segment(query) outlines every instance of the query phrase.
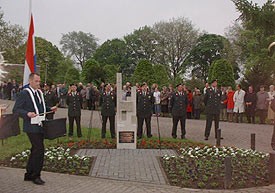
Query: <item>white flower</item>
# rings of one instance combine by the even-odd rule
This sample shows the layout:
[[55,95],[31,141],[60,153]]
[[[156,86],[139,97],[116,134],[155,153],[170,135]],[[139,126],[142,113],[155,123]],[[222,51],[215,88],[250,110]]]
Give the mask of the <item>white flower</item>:
[[10,161],[13,161],[17,159],[15,157],[11,157]]

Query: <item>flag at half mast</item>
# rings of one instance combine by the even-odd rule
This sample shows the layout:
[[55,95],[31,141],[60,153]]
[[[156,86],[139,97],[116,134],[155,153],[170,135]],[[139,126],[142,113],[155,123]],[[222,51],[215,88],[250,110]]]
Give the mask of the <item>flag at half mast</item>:
[[28,78],[31,72],[36,72],[36,59],[35,44],[34,29],[34,25],[33,18],[32,14],[31,14],[29,30],[28,38],[27,42],[26,53],[25,63],[24,70],[23,84],[24,86],[28,84]]

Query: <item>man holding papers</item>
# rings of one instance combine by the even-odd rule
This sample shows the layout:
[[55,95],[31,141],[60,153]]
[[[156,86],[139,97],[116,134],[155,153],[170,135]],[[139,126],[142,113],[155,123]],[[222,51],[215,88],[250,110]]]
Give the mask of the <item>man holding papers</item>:
[[29,76],[29,85],[22,91],[20,93],[16,101],[13,109],[13,113],[19,114],[19,116],[23,118],[23,131],[26,132],[32,146],[31,150],[31,154],[26,167],[26,171],[24,179],[26,181],[33,181],[36,185],[41,185],[45,183],[40,177],[44,159],[44,133],[42,125],[42,121],[44,121],[46,112],[52,111],[56,111],[58,109],[55,106],[50,108],[46,107],[43,94],[39,88],[40,86],[40,78],[39,74],[35,73],[31,73]]

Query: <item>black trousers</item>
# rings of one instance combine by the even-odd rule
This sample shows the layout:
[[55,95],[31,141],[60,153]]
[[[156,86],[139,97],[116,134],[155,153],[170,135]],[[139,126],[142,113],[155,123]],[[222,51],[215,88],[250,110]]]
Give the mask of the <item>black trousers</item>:
[[74,120],[75,120],[77,128],[77,135],[78,137],[82,137],[82,135],[80,123],[81,119],[80,116],[69,116],[69,136],[73,136],[73,134]]
[[143,125],[144,121],[145,121],[147,132],[147,137],[152,137],[151,130],[151,116],[145,117],[143,117],[137,116],[138,125],[136,126],[138,127],[137,132],[137,137],[140,138],[142,137],[143,129]]
[[205,133],[205,137],[209,137],[212,125],[212,124],[213,119],[215,123],[215,138],[217,138],[217,131],[219,128],[219,114],[207,114],[206,117],[206,124]]
[[26,175],[34,178],[38,177],[41,175],[41,171],[43,167],[44,157],[44,134],[42,133],[27,133],[27,134],[32,146],[31,148],[31,152],[26,168],[27,173]]
[[106,128],[107,120],[109,119],[110,124],[110,128],[111,138],[115,138],[115,116],[102,116],[102,130],[101,137],[104,138],[106,137]]
[[176,138],[177,136],[177,126],[179,121],[180,121],[181,127],[181,133],[182,135],[180,136],[184,137],[186,133],[185,124],[186,126],[186,117],[184,116],[173,116],[173,122],[172,133],[172,137]]

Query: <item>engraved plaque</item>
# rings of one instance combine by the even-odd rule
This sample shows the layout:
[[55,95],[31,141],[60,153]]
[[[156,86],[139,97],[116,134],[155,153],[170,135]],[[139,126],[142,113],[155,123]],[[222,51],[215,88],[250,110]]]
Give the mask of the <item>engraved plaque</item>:
[[134,132],[132,131],[120,131],[119,134],[119,143],[134,143]]

